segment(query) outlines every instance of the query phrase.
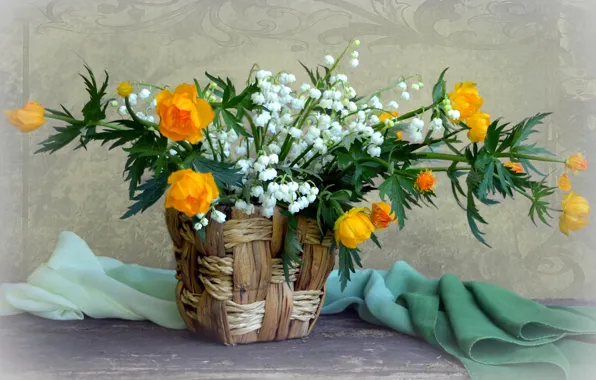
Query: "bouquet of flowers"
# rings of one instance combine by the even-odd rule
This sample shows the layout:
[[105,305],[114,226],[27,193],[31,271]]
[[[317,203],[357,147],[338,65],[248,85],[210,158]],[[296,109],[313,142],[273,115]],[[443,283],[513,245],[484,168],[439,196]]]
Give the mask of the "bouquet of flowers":
[[[428,106],[402,113],[398,109],[425,86],[420,76],[401,77],[372,94],[359,94],[350,84],[346,71],[359,65],[358,40],[353,40],[336,58],[328,54],[316,68],[304,67],[310,83],[296,84],[298,77],[286,71],[272,72],[253,65],[243,89],[238,90],[232,81],[206,73],[207,83],[196,81],[174,87],[134,82],[121,82],[111,95],[108,73],[100,83],[89,67],[83,77],[89,97],[78,117],[66,108],[50,109],[33,102],[13,111],[5,111],[9,121],[24,132],[32,132],[50,119],[66,123],[41,144],[40,152],[54,152],[76,141],[76,148],[85,148],[94,140],[113,148],[121,148],[128,153],[125,169],[132,204],[122,218],[142,212],[165,196],[165,208],[174,208],[189,217],[202,240],[209,223],[224,223],[227,219],[218,206],[229,205],[247,214],[259,213],[269,219],[277,210],[288,218],[288,231],[282,255],[285,277],[300,260],[300,246],[296,241],[296,219],[299,214],[316,221],[322,237],[333,234],[332,251],[339,250],[339,273],[344,286],[360,261],[358,246],[369,238],[378,245],[375,233],[394,224],[403,229],[412,207],[434,204],[436,174],[443,172],[474,236],[488,246],[479,225],[486,224],[477,207],[479,203],[490,205],[498,203],[493,197],[509,198],[519,195],[528,199],[530,219],[548,224],[552,212],[560,213],[559,226],[565,235],[588,224],[589,202],[571,190],[567,169],[575,173],[588,167],[581,153],[561,160],[542,147],[527,141],[548,114],[538,114],[515,124],[507,123],[481,111],[483,101],[474,82],[458,83],[451,91],[447,90],[444,71],[432,89],[432,99]],[[562,164],[558,187],[566,192],[558,209],[550,206],[548,199],[556,189],[547,184],[547,177],[533,165],[534,160]],[[355,207],[366,202],[366,194],[378,189],[382,201],[368,207]],[[114,120],[108,120],[109,107],[113,107]]]

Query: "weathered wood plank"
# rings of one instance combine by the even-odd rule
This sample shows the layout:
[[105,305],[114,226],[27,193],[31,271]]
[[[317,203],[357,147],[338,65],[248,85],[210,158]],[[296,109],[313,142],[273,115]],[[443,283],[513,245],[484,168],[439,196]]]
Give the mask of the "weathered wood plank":
[[440,351],[419,340],[385,329],[364,323],[353,312],[336,316],[322,316],[310,336],[302,340],[260,343],[228,347],[198,339],[186,331],[169,330],[150,323],[118,320],[51,321],[26,315],[4,318],[0,322],[0,342],[2,353],[0,364],[2,379],[72,378],[83,379],[180,379],[184,378],[205,379],[378,379],[467,379],[465,369]]

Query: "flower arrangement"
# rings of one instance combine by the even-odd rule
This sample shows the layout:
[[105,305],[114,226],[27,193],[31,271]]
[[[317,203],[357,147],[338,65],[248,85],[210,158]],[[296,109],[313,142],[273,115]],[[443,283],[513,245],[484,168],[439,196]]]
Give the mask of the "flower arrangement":
[[[123,82],[108,96],[109,76],[100,84],[89,67],[83,78],[90,97],[82,109],[82,117],[76,117],[67,109],[53,110],[32,102],[15,111],[5,111],[8,121],[24,132],[32,132],[50,119],[66,122],[42,143],[39,152],[55,152],[76,140],[83,149],[93,140],[109,145],[109,149],[121,148],[128,153],[125,171],[132,203],[124,218],[143,211],[165,196],[165,207],[176,209],[190,218],[202,239],[208,223],[225,223],[226,215],[215,208],[219,205],[231,205],[247,214],[259,213],[270,219],[277,208],[290,219],[289,228],[296,228],[292,221],[299,214],[316,220],[322,236],[334,234],[332,250],[339,249],[339,273],[344,286],[360,260],[358,246],[370,238],[378,245],[375,233],[393,225],[403,228],[412,207],[433,204],[438,173],[445,173],[453,194],[467,218],[472,234],[482,243],[488,245],[479,226],[486,223],[476,207],[478,203],[489,205],[498,203],[492,196],[510,198],[518,194],[530,200],[529,215],[533,222],[547,223],[552,211],[560,212],[559,228],[565,234],[585,227],[590,209],[588,202],[572,190],[567,168],[575,174],[587,168],[587,162],[580,153],[563,160],[527,140],[548,114],[538,114],[515,124],[506,123],[481,111],[483,103],[475,82],[458,83],[451,92],[447,90],[444,71],[432,89],[432,101],[428,106],[400,114],[397,109],[425,86],[419,76],[403,77],[370,95],[361,95],[351,86],[343,64],[347,59],[352,69],[360,65],[356,39],[336,58],[328,54],[316,70],[303,65],[310,82],[296,86],[296,75],[283,71],[274,74],[253,65],[243,90],[238,91],[232,81],[205,73],[210,83],[181,84],[174,88],[150,84]],[[546,176],[533,166],[532,161],[545,161],[560,164],[565,167],[557,186],[565,192],[560,209],[551,208],[548,199],[556,189],[547,185]],[[286,275],[300,260],[300,245],[286,241],[282,257]],[[354,207],[366,201],[365,196],[375,189],[386,202],[373,203],[370,207]],[[108,121],[108,107],[113,107],[119,116]],[[142,176],[151,172],[151,178],[143,182]],[[296,233],[287,235],[286,239],[296,239]]]

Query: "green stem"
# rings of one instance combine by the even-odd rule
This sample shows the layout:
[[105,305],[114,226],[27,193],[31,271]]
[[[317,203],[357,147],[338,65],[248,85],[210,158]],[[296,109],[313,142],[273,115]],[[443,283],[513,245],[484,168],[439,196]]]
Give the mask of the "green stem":
[[290,163],[289,168],[293,168],[293,166],[299,162],[313,147],[313,144],[311,144],[293,161]]
[[157,129],[157,125],[156,124],[141,120],[138,117],[132,108],[129,101],[129,97],[125,97],[125,105],[130,115],[133,120],[134,121],[140,124],[148,127],[152,129]]
[[512,158],[510,157],[525,159],[537,161],[549,162],[560,163],[565,163],[565,161],[563,160],[552,158],[537,156],[523,154],[507,153],[501,153],[496,155],[498,156],[496,157],[508,158]]
[[359,160],[359,162],[366,161],[375,162],[385,167],[385,168],[389,168],[389,164],[388,162],[376,157],[369,157]]
[[192,146],[189,142],[182,140],[183,141],[178,141],[178,145],[179,143],[187,152],[191,152],[193,151],[193,147]]
[[[72,118],[58,115],[56,115],[49,113],[45,113],[44,116],[52,119],[59,120],[71,123],[73,124],[78,123],[83,123],[81,122],[83,121]],[[116,130],[128,130],[130,129],[123,126],[102,121],[97,121],[99,122],[94,122],[95,125],[99,125],[108,128]]]
[[156,88],[160,90],[164,90],[166,88],[164,87],[158,86],[153,84],[141,82],[136,82],[134,83],[140,86],[143,86]]
[[444,160],[460,162],[467,162],[467,158],[463,156],[439,153],[425,152],[416,153],[416,157],[423,159],[433,159]]
[[404,114],[397,117],[395,121],[400,121],[408,119],[431,109],[432,109],[438,105],[441,104],[442,100],[436,102],[429,106],[425,107],[421,107],[418,109]]
[[[428,170],[430,170],[434,172],[446,172],[450,170],[450,168],[446,167],[427,167],[425,168],[413,168],[413,170],[423,171]],[[468,166],[469,167],[457,167],[452,170],[456,171],[460,171],[471,170],[472,168]]]

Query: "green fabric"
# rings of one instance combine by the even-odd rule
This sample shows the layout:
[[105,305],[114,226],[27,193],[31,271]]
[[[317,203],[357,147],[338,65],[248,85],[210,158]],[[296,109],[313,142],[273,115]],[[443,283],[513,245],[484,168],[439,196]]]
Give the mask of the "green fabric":
[[[363,320],[423,339],[430,344],[438,346],[461,361],[474,380],[562,379],[571,380],[592,379],[596,355],[596,307],[547,307],[490,284],[475,282],[463,283],[454,275],[446,275],[439,279],[428,279],[403,262],[397,262],[388,271],[368,270],[357,271],[345,291],[341,292],[337,271],[332,272],[327,283],[327,294],[323,314],[337,313],[354,306]],[[43,264],[30,275],[25,284],[0,284],[0,315],[11,315],[26,312],[46,318],[61,320],[83,319],[84,315],[96,318],[146,319],[166,327],[180,329],[185,328],[176,306],[174,292],[176,281],[173,271],[126,264],[112,258],[95,256],[84,241],[73,233],[65,232],[60,235],[57,246],[47,263]]]
[[461,282],[456,276],[448,274],[439,279],[428,279],[404,262],[396,262],[389,271],[365,270],[356,272],[345,290],[341,291],[337,272],[332,273],[327,283],[327,296],[322,314],[339,313],[349,307],[356,307],[361,318],[371,323],[385,326],[408,335],[420,337],[430,344],[438,346],[458,359],[465,366],[473,380],[542,379],[594,379],[596,366],[590,361],[596,359],[596,307],[548,307],[493,285],[479,282]]

